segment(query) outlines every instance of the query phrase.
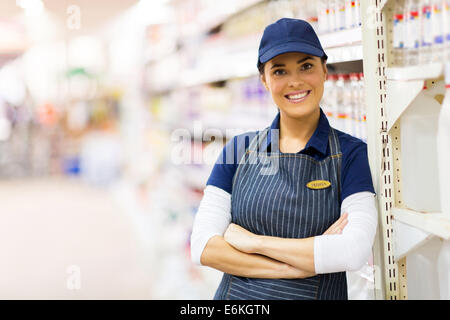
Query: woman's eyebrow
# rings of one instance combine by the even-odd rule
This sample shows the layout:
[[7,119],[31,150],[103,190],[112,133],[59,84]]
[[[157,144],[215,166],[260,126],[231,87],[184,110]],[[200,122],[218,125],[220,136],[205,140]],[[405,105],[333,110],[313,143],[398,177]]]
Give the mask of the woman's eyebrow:
[[273,65],[272,65],[271,69],[273,69],[279,67],[285,67],[285,64],[275,64]]
[[[307,60],[313,60],[313,57],[312,56],[308,56],[303,58],[298,61],[297,60],[297,64],[299,64]],[[271,69],[279,67],[285,67],[285,64],[276,64],[272,65]]]
[[313,60],[314,60],[312,56],[308,56],[304,58],[299,60],[298,62],[297,60],[297,64],[299,64],[305,61],[310,59]]

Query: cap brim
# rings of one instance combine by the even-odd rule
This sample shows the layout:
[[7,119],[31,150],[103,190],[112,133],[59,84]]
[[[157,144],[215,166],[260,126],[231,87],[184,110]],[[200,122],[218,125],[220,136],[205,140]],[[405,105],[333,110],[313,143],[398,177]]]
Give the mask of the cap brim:
[[325,52],[313,46],[303,43],[299,43],[291,42],[289,43],[281,44],[270,49],[261,56],[258,63],[264,63],[272,59],[277,56],[285,53],[294,52],[298,52],[308,54],[319,57],[327,56]]

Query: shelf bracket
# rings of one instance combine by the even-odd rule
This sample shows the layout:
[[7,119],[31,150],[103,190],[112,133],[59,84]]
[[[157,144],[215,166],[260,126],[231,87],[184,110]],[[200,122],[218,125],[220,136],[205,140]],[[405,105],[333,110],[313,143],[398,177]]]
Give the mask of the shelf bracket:
[[[387,127],[387,131],[389,132],[405,110],[407,109],[409,105],[413,102],[423,89],[424,85],[424,80],[405,81],[389,80],[388,78],[386,85],[386,113],[388,126]],[[400,92],[408,92],[408,94],[397,94]]]
[[[416,249],[421,246],[426,242],[434,237],[433,235],[428,232],[418,229],[403,222],[398,220],[394,220],[393,223],[396,232],[394,234],[394,255],[396,260],[400,260],[407,256],[410,252]],[[406,233],[409,237],[405,237]]]

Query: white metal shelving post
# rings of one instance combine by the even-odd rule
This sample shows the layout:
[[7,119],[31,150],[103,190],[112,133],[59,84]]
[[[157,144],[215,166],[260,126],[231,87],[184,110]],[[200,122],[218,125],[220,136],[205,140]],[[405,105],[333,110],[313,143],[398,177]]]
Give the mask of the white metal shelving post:
[[394,256],[393,247],[393,237],[392,210],[394,199],[394,168],[391,157],[393,145],[387,131],[386,98],[386,82],[387,54],[386,19],[381,11],[386,1],[374,0],[361,1],[363,54],[364,58],[363,62],[365,78],[365,91],[368,125],[368,153],[371,170],[378,201],[379,215],[379,226],[374,247],[374,263],[378,270],[375,274],[375,299],[399,300],[401,296],[406,297],[406,286],[400,290],[399,281],[399,271],[404,269],[404,261],[397,263]]
[[[383,285],[376,287],[376,299],[400,300],[408,299],[407,263],[408,255],[412,259],[408,269],[416,270],[410,279],[411,294],[418,296],[416,288],[421,288],[419,277],[428,277],[440,287],[437,271],[437,258],[430,258],[440,245],[438,241],[448,241],[450,237],[450,215],[440,212],[439,201],[440,191],[436,180],[442,179],[437,164],[437,147],[435,143],[435,128],[444,96],[444,63],[432,63],[424,65],[398,67],[393,64],[393,17],[395,1],[391,0],[362,0],[361,11],[363,20],[362,33],[367,112],[369,135],[368,139],[369,159],[378,200],[379,212],[379,228],[374,249],[375,264],[379,266],[381,271],[377,275],[376,283]],[[417,273],[421,266],[417,263],[420,259],[426,260],[430,269]],[[412,116],[419,120],[423,126],[413,127],[407,118]],[[420,295],[424,298],[433,298],[431,290]],[[421,155],[426,161],[419,162],[416,155]],[[417,142],[408,135],[412,133],[417,136]],[[411,257],[419,253],[419,260]],[[430,247],[424,247],[424,243],[429,243]]]

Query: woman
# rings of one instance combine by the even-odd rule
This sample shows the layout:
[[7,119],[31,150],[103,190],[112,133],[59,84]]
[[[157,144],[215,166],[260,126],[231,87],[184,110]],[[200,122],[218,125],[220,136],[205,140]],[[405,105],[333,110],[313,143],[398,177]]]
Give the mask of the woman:
[[326,63],[327,57],[313,28],[306,21],[284,18],[266,27],[259,48],[258,66],[262,82],[280,111],[271,126],[262,131],[237,136],[226,145],[209,178],[194,224],[191,240],[191,253],[194,262],[223,271],[224,275],[214,299],[347,299],[346,271],[357,270],[363,266],[370,255],[377,224],[374,191],[367,158],[367,145],[360,140],[330,127],[327,119],[319,105],[323,94],[327,73]]

